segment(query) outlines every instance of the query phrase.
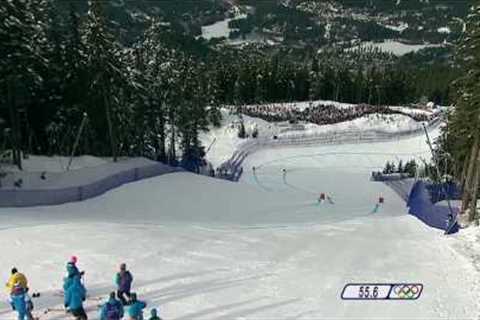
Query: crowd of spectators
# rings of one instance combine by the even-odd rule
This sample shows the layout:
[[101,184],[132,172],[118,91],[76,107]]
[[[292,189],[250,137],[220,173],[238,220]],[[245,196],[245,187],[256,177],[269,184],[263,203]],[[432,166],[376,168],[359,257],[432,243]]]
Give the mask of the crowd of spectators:
[[257,117],[270,122],[279,122],[288,121],[292,123],[300,121],[314,123],[319,125],[332,124],[353,120],[371,114],[402,114],[410,117],[417,121],[426,121],[431,120],[431,115],[420,112],[410,112],[406,113],[399,110],[395,110],[387,106],[374,106],[365,104],[357,105],[353,105],[349,107],[338,107],[334,105],[321,104],[311,105],[303,110],[292,105],[273,104],[271,105],[257,105],[239,106],[235,107],[237,112],[253,117]]

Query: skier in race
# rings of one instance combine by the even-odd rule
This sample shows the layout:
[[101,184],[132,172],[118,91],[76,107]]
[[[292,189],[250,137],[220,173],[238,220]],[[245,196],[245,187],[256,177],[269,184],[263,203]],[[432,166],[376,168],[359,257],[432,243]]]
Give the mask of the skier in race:
[[33,304],[30,297],[27,292],[27,288],[26,290],[19,281],[14,286],[10,295],[10,303],[13,309],[17,312],[18,315],[17,320],[34,320],[31,312],[33,309]]
[[158,313],[156,308],[152,308],[154,309],[151,309],[151,315],[149,319],[150,320],[162,320],[158,315]]
[[324,202],[326,198],[326,197],[325,193],[321,192],[323,193],[320,193],[318,200],[319,205],[320,204]]
[[123,305],[127,305],[129,302],[131,298],[131,293],[130,293],[133,280],[133,276],[131,274],[127,269],[126,263],[122,263],[120,266],[120,270],[116,275],[115,282],[117,286],[117,293],[118,297],[122,303]]
[[124,314],[124,309],[122,303],[118,300],[116,298],[116,294],[115,292],[111,292],[109,298],[109,300],[102,306],[101,311],[100,320],[119,320],[123,318]]
[[129,320],[143,320],[143,309],[145,309],[147,305],[145,302],[138,300],[137,301],[137,297],[136,293],[131,293],[131,302],[130,306],[128,310]]
[[26,276],[18,271],[14,266],[11,270],[11,275],[6,285],[8,293],[9,294],[11,294],[16,284],[18,284],[24,289],[28,289],[28,282]]
[[383,205],[384,201],[384,198],[381,196],[380,196],[377,203],[376,204],[372,212],[373,213],[377,213],[382,205]]
[[326,197],[328,202],[330,203],[328,204],[334,205],[332,204],[336,204],[335,203],[332,198],[332,197],[328,195]]
[[83,307],[83,303],[86,299],[86,289],[82,284],[79,276],[75,276],[72,280],[70,287],[66,290],[65,295],[65,309],[69,312],[74,316],[76,320],[87,320],[88,318]]

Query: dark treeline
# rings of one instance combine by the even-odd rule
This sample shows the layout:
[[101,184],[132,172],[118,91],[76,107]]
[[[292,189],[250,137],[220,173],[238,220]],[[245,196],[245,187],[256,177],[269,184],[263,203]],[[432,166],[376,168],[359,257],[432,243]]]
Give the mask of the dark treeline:
[[102,1],[90,1],[88,14],[80,17],[73,11],[65,17],[58,12],[54,2],[42,0],[13,0],[0,3],[0,50],[2,58],[0,62],[1,117],[5,120],[3,124],[2,141],[4,149],[12,149],[15,163],[20,166],[22,153],[33,153],[69,155],[73,153],[106,156],[147,156],[156,160],[175,163],[180,159],[194,165],[203,157],[203,150],[197,135],[210,124],[218,125],[220,120],[213,85],[208,79],[208,71],[205,64],[177,50],[162,45],[160,39],[163,25],[154,21],[134,46],[126,47],[120,43],[111,22],[105,14]]
[[346,51],[339,49],[331,49],[299,58],[297,54],[281,51],[273,53],[266,53],[252,46],[237,50],[225,50],[221,53],[215,53],[213,62],[209,64],[219,90],[218,98],[222,103],[233,104],[257,104],[267,102],[300,101],[324,99],[352,103],[365,103],[371,105],[391,105],[408,104],[422,100],[433,101],[439,104],[450,104],[449,86],[452,80],[459,75],[456,68],[446,64],[430,65],[421,63],[422,59],[418,58],[420,63],[416,65],[414,55],[404,60],[371,48]]
[[[240,49],[222,47],[211,49],[190,37],[167,30],[164,23],[151,19],[148,27],[136,41],[122,42],[122,35],[107,15],[100,0],[90,0],[88,13],[80,16],[73,8],[67,16],[52,0],[11,0],[0,2],[0,111],[1,125],[0,145],[3,150],[12,150],[14,162],[21,167],[21,154],[90,154],[100,156],[145,156],[156,160],[174,164],[181,160],[190,168],[195,168],[205,154],[199,139],[199,133],[211,125],[220,125],[221,116],[218,107],[222,104],[238,104],[323,99],[377,105],[410,103],[422,96],[432,99],[443,84],[435,79],[435,68],[432,76],[424,79],[432,84],[418,91],[421,69],[403,67],[396,58],[376,52],[342,52],[337,50],[306,54],[303,60],[287,51],[273,52],[253,45]],[[441,96],[438,102],[448,103],[448,97]]]
[[456,61],[462,68],[461,75],[453,84],[456,108],[449,115],[448,125],[444,128],[442,136],[436,142],[435,158],[438,169],[436,176],[440,175],[445,178],[455,180],[461,187],[463,191],[461,213],[468,213],[469,221],[475,221],[479,225],[478,202],[480,195],[480,76],[480,21],[480,1],[476,0],[466,20],[466,33],[457,46]]

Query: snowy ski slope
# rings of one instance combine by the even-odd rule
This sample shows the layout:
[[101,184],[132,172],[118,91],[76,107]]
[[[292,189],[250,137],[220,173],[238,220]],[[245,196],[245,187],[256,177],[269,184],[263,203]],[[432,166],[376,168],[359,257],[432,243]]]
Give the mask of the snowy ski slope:
[[[42,313],[46,307],[60,308],[63,300],[58,295],[66,259],[73,254],[78,255],[80,268],[86,270],[86,285],[90,293],[87,303],[90,319],[98,319],[98,297],[105,297],[113,288],[113,277],[119,263],[126,262],[135,276],[134,289],[152,306],[160,306],[162,318],[170,319],[473,319],[478,317],[478,273],[468,256],[455,249],[456,238],[446,238],[442,233],[427,227],[415,218],[406,214],[405,204],[395,193],[382,184],[368,181],[370,171],[383,166],[385,160],[430,157],[423,136],[398,141],[366,144],[266,150],[257,152],[245,162],[245,174],[239,184],[183,173],[175,173],[127,185],[92,200],[59,206],[24,209],[0,209],[0,245],[2,252],[0,267],[2,278],[6,281],[10,268],[15,265],[29,277],[32,289],[43,294],[35,303],[41,320],[68,319],[62,312]],[[339,299],[343,286],[350,282],[419,282],[425,285],[423,296],[415,302],[349,302]],[[14,320],[3,291],[0,297],[0,320]],[[316,204],[319,192],[330,194],[335,204]],[[377,214],[371,213],[380,194],[387,200]]]

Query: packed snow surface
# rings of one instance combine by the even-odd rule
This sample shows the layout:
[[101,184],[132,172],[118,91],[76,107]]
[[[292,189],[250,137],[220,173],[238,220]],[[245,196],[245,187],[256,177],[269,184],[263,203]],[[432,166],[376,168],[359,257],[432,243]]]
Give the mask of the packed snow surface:
[[402,32],[407,29],[408,29],[409,25],[406,23],[401,23],[396,25],[387,24],[383,26],[394,31]]
[[423,49],[433,47],[441,47],[441,45],[433,44],[407,44],[400,42],[392,40],[388,40],[383,42],[363,42],[359,47],[355,47],[355,49],[360,47],[361,48],[370,48],[368,47],[378,48],[383,51],[391,53],[395,55],[400,56],[407,54],[411,52],[416,52]]
[[202,37],[208,40],[215,38],[223,38],[221,37],[229,38],[229,35],[231,30],[229,26],[230,21],[237,19],[241,19],[246,18],[246,14],[238,14],[233,18],[227,18],[223,20],[217,22],[211,25],[205,26],[202,27]]
[[[247,133],[250,137],[255,128],[258,130],[259,138],[271,138],[275,135],[279,137],[289,138],[296,137],[304,137],[306,138],[321,134],[332,132],[340,133],[344,131],[357,131],[374,130],[391,133],[398,133],[421,129],[422,124],[405,115],[399,114],[384,115],[382,114],[371,114],[353,120],[329,125],[319,125],[312,123],[302,123],[291,125],[285,122],[277,123],[271,123],[258,118],[243,115],[243,120]],[[223,119],[220,128],[211,127],[209,131],[201,134],[200,139],[207,150],[206,158],[215,167],[220,166],[223,162],[227,161],[245,140],[238,137],[240,120],[238,116],[232,113],[226,108],[221,109]],[[307,102],[279,103],[265,105],[274,109],[299,110],[303,110],[313,105],[332,105],[338,108],[350,108],[356,106],[353,104],[341,103],[333,101],[317,100],[319,101]],[[407,114],[419,114],[432,115],[431,111],[398,106],[390,106],[391,109]]]
[[[61,308],[62,299],[59,295],[66,260],[72,255],[79,256],[79,267],[86,271],[85,283],[90,293],[85,305],[91,319],[99,319],[96,298],[105,297],[113,288],[113,277],[120,262],[126,262],[135,277],[134,290],[153,307],[159,307],[162,318],[171,319],[476,319],[478,315],[478,273],[468,256],[455,248],[458,236],[446,237],[440,232],[427,227],[414,217],[407,215],[405,205],[395,193],[382,184],[369,181],[370,170],[381,168],[386,160],[418,158],[430,158],[423,135],[411,139],[371,144],[287,148],[261,151],[246,160],[242,181],[234,183],[183,173],[175,173],[126,185],[94,199],[60,206],[24,209],[0,209],[1,274],[5,282],[13,265],[29,276],[31,291],[41,291],[42,297],[35,300],[37,314],[44,320],[68,319],[61,311],[43,312],[47,307]],[[344,285],[353,282],[419,282],[425,285],[420,300],[407,302],[343,301],[339,297]],[[6,302],[7,297],[3,291],[0,297],[0,319],[13,320],[15,316]],[[319,192],[326,192],[335,204],[317,204]],[[387,200],[378,213],[373,214],[372,210],[380,194]]]
[[[85,186],[109,177],[113,177],[124,172],[138,168],[145,168],[153,166],[159,166],[159,163],[142,157],[134,158],[119,158],[117,162],[114,162],[110,159],[105,159],[88,156],[76,157],[72,159],[72,164],[67,171],[69,158],[56,156],[54,157],[32,156],[22,162],[24,170],[20,171],[17,167],[10,165],[4,169],[6,174],[1,180],[1,188],[7,190],[18,190],[15,184],[18,179],[22,179],[22,184],[21,188],[27,192],[31,190],[61,189],[73,187]],[[164,166],[166,171],[170,172],[171,167]]]
[[286,133],[279,136],[291,137],[302,136],[314,136],[315,134],[331,132],[353,131],[376,130],[392,133],[402,132],[416,130],[422,128],[422,124],[405,115],[395,114],[391,115],[371,114],[353,120],[330,125],[324,125],[320,126],[315,124],[309,123],[305,125],[305,129]]
[[[112,161],[110,159],[100,158],[91,156],[87,156],[73,157],[70,164],[70,157],[54,156],[50,157],[44,156],[34,156],[32,155],[25,159],[22,160],[22,167],[23,171],[30,172],[65,172],[67,169],[72,170],[87,168],[102,165]],[[11,170],[16,168],[14,166],[3,168],[6,170]]]
[[437,32],[440,33],[449,34],[451,33],[451,29],[448,27],[441,27],[437,29]]

